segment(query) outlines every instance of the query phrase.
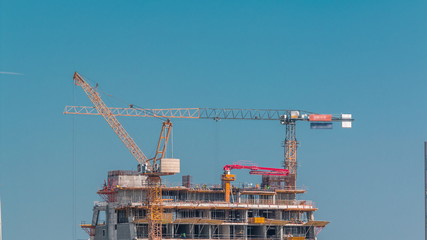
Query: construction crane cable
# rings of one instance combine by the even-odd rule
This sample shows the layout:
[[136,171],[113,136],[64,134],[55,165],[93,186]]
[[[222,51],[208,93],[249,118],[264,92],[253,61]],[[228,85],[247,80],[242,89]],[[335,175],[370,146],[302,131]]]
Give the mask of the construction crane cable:
[[171,148],[170,152],[171,150],[171,157],[174,158],[174,130],[172,127],[171,134],[171,146],[170,150]]
[[164,117],[159,116],[155,116],[157,115],[150,109],[147,109],[139,106],[135,104],[131,104],[126,101],[123,99],[115,96],[111,94],[109,94],[99,88],[98,87],[99,91],[97,92],[100,92],[112,98],[125,105],[130,106],[130,108],[134,108],[135,107],[141,110],[143,110],[151,114],[153,117],[162,121],[165,121],[169,119]]
[[150,109],[147,109],[134,104],[133,105],[133,106],[141,110],[143,110],[149,113],[155,118],[160,120],[165,121],[169,120],[169,118],[159,116],[155,116],[157,115]]
[[103,90],[99,87],[97,88],[98,92],[102,93],[102,94],[107,96],[122,104],[129,106],[132,105],[128,103],[128,102],[121,98],[117,97],[112,94],[110,94]]
[[149,167],[148,159],[120,123],[116,118],[112,112],[107,106],[102,99],[100,95],[96,90],[96,89],[89,84],[76,72],[73,77],[75,84],[81,87],[94,105],[97,110],[104,118],[117,135],[130,151],[131,153],[140,164]]
[[98,83],[95,83],[88,78],[81,74],[78,75],[82,76],[85,80],[85,81],[90,83],[91,86],[94,85],[96,86],[91,88],[93,88],[95,90],[100,94],[110,97],[118,102],[127,105],[125,106],[130,106],[135,107],[141,110],[143,110],[151,114],[153,117],[158,119],[164,121],[168,120],[168,118],[157,116],[156,115],[151,109],[147,109],[139,106],[135,104],[132,104],[127,101],[126,100],[119,97],[117,97],[112,94],[108,93],[102,89]]
[[[75,125],[75,116],[73,116],[72,119],[72,129],[71,127],[72,133],[72,188],[71,186],[72,194],[72,236],[73,240],[76,239],[76,224],[75,226],[76,220],[76,146],[75,142],[76,144],[75,130],[76,132]],[[73,86],[73,94],[72,92],[73,98],[73,104],[75,104],[75,90],[76,86]]]

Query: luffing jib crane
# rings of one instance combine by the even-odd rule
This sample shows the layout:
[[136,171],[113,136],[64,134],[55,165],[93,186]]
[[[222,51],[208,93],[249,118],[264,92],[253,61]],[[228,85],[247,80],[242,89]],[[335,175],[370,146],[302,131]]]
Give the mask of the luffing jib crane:
[[[146,203],[148,208],[148,236],[150,240],[160,240],[162,236],[162,201],[161,176],[174,174],[179,172],[179,159],[169,159],[165,158],[165,155],[168,141],[172,127],[172,123],[168,120],[164,121],[158,142],[155,157],[148,159],[117,119],[115,114],[106,105],[95,88],[88,83],[76,72],[75,72],[73,77],[75,84],[81,87],[90,99],[98,113],[103,116],[106,121],[129,150],[138,163],[138,168],[143,174],[147,176],[148,194]],[[162,165],[168,166],[163,170]]]

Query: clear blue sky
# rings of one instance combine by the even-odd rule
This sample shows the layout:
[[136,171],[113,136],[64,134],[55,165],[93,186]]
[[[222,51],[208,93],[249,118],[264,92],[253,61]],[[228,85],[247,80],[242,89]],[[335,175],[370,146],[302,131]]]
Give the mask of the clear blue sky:
[[[105,96],[108,105],[121,107],[131,103],[148,108],[175,107],[215,107],[301,109],[323,113],[352,113],[357,120],[353,129],[311,130],[304,123],[298,127],[299,151],[299,184],[309,189],[305,198],[314,200],[319,208],[316,219],[332,221],[318,237],[324,240],[394,239],[421,239],[423,235],[423,143],[427,138],[427,109],[425,105],[427,84],[427,1],[407,1],[402,0],[244,1],[52,1],[2,0],[0,5],[0,192],[3,208],[4,240],[36,239],[53,240],[60,239],[71,240],[76,230],[76,239],[88,238],[77,226],[81,220],[90,221],[93,201],[98,200],[96,190],[100,188],[108,170],[134,168],[135,162],[119,140],[100,117],[75,117],[75,127],[73,132],[73,117],[61,114],[65,105],[91,105],[81,90],[72,84],[72,74],[76,70],[93,82],[98,82],[102,90],[115,97]],[[283,153],[281,146],[285,129],[275,122],[176,120],[174,134],[174,154],[182,160],[182,174],[191,174],[196,182],[218,183],[222,165],[240,160],[250,160],[264,166],[280,166]],[[159,120],[121,118],[122,122],[148,156],[153,152],[160,125]],[[73,142],[75,147],[75,212],[73,208]],[[239,181],[259,181],[241,170],[237,175]],[[179,175],[168,180],[179,181]]]

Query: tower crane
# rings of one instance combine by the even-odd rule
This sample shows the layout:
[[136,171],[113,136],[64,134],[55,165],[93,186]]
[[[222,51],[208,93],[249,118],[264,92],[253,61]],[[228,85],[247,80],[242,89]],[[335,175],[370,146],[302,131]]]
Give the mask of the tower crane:
[[[217,121],[224,119],[247,120],[267,120],[278,121],[286,127],[284,145],[284,158],[283,167],[289,170],[289,175],[272,180],[278,182],[284,182],[288,189],[296,189],[297,167],[297,154],[298,142],[296,136],[296,123],[306,121],[311,123],[311,128],[332,128],[332,122],[341,122],[342,128],[351,128],[354,120],[351,114],[321,114],[300,110],[255,109],[238,109],[216,108],[178,108],[156,109],[149,109],[129,107],[130,108],[109,108],[114,116],[146,117],[183,118],[196,119],[212,119]],[[85,106],[66,106],[64,110],[64,114],[100,115],[100,113],[96,108]]]
[[224,172],[222,176],[221,175],[221,179],[223,183],[225,191],[225,200],[226,202],[230,202],[231,189],[231,182],[236,180],[235,179],[235,175],[230,173],[232,169],[246,169],[250,170],[249,174],[256,175],[281,176],[288,176],[289,172],[287,169],[273,168],[261,167],[255,166],[251,166],[236,164],[232,164],[230,165],[225,165],[223,168]]
[[[149,159],[146,156],[117,119],[115,114],[106,105],[95,88],[88,83],[76,72],[73,75],[74,83],[82,88],[93,104],[99,115],[102,115],[112,129],[129,150],[138,163],[138,168],[147,178],[148,187],[147,202],[146,202],[148,209],[148,236],[149,240],[162,240],[162,215],[163,211],[162,206],[162,201],[161,176],[176,174],[179,170],[179,159],[166,159],[165,155],[168,141],[172,127],[172,123],[168,120],[163,123],[162,128],[158,142],[156,152],[154,157]],[[163,169],[162,166],[164,161],[169,166],[176,166],[172,169]]]

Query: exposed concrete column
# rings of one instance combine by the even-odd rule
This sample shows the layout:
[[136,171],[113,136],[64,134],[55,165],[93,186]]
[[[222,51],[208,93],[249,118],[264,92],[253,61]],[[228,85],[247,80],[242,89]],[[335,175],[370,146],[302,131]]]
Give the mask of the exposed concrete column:
[[254,230],[253,236],[254,234],[256,238],[266,239],[267,237],[267,233],[266,226],[264,225],[259,225],[261,226],[257,226],[253,228]]
[[[211,239],[212,237],[212,227],[211,229],[210,225],[206,225],[206,230],[207,228],[206,232],[207,230],[208,239]],[[210,219],[211,219],[211,211],[212,210],[209,209],[205,210],[204,215],[205,218]]]
[[265,226],[261,226],[262,231],[261,232],[262,235],[260,236],[264,239],[267,239],[267,226],[263,225]]
[[170,224],[171,228],[171,236],[174,237],[175,237],[175,224]]
[[285,227],[281,226],[277,226],[278,230],[277,236],[278,234],[279,239],[284,239],[284,236],[283,231],[284,233],[283,228]]
[[243,236],[242,234],[242,236],[244,240],[248,239],[247,238],[247,227],[249,226],[245,225],[242,225]]
[[[283,226],[277,226],[276,231],[276,235],[280,238],[278,239],[283,239]],[[276,214],[276,219],[281,220],[282,220],[282,216],[283,212],[282,210],[277,210],[275,214]]]
[[210,219],[211,219],[211,211],[212,210],[208,209],[204,211],[203,212],[203,218]]
[[194,224],[190,224],[189,227],[189,236],[187,237],[191,238],[194,238]]
[[281,210],[277,210],[275,213],[276,217],[274,217],[278,220],[282,220],[282,215],[283,211]]
[[218,227],[218,234],[219,232],[219,226],[217,225],[207,225],[210,227],[211,231],[211,238],[218,238],[218,237],[215,232],[215,231]]
[[245,223],[249,222],[248,221],[248,210],[246,209],[245,208],[242,212],[242,217]]
[[172,237],[173,239],[174,229],[174,224],[167,224],[166,227],[166,236],[168,237]]
[[117,236],[115,227],[117,223],[117,214],[116,214],[114,206],[110,206],[112,205],[110,204],[107,205],[106,213],[106,217],[107,233],[107,239],[110,240],[117,240]]
[[98,224],[99,214],[99,209],[95,204],[93,211],[92,221],[92,225],[95,226]]
[[210,225],[199,225],[199,236],[197,236],[198,238],[209,239],[210,239]]
[[137,238],[136,229],[136,224],[132,222],[129,222],[130,240],[131,238],[132,240]]
[[127,214],[129,226],[129,235],[132,240],[137,238],[136,229],[136,224],[134,222],[135,218],[134,213],[135,212],[131,210],[133,209],[128,209]]
[[310,221],[314,221],[314,216],[313,212],[307,212],[307,219]]
[[247,239],[247,230],[246,225],[231,225],[230,227],[234,230],[232,235],[229,237],[232,239],[239,239],[244,240],[242,239]]
[[220,224],[219,229],[220,238],[225,239],[230,239],[230,226],[228,225],[221,225]]
[[131,210],[133,209],[128,209],[127,213],[128,215],[129,231],[129,235],[132,240],[137,238],[136,229],[136,224],[134,223],[135,217],[133,213],[135,212]]

